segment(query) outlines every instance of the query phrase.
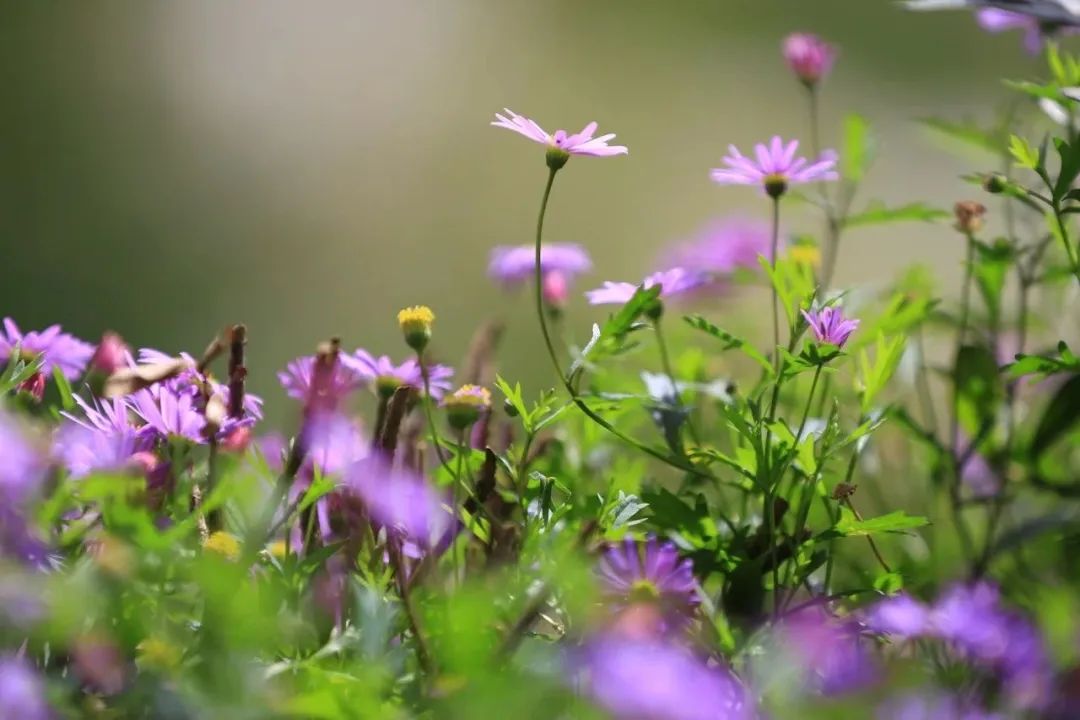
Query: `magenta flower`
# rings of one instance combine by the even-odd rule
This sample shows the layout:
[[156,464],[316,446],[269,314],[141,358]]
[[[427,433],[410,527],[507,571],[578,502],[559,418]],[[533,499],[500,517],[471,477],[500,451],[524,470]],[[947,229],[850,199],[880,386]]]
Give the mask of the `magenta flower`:
[[[992,33],[998,33],[1014,30],[1019,30],[1023,32],[1023,43],[1026,51],[1033,56],[1041,53],[1045,40],[1044,27],[1036,17],[1012,11],[996,8],[981,8],[976,13],[976,21],[982,29]],[[1064,26],[1056,30],[1056,34],[1069,35],[1076,34],[1080,29],[1074,27]]]
[[777,629],[780,656],[772,660],[794,659],[799,669],[802,681],[806,689],[828,696],[837,695],[859,690],[876,681],[878,674],[874,658],[867,643],[861,636],[855,623],[835,617],[819,606],[811,606],[787,616]]
[[[396,366],[388,355],[376,357],[361,348],[351,355],[341,354],[341,363],[346,366],[366,383],[373,385],[378,395],[389,398],[400,386],[411,386],[421,393],[424,389],[423,375],[420,366],[415,358],[410,358]],[[432,397],[439,400],[451,387],[450,379],[454,373],[453,369],[442,365],[435,364],[427,366],[429,385]]]
[[305,426],[305,443],[307,447],[307,466],[314,466],[322,475],[332,475],[339,474],[356,462],[367,456],[369,445],[358,423],[348,416],[338,413],[330,413],[316,415]]
[[206,439],[203,432],[206,424],[205,416],[196,405],[196,396],[190,392],[163,384],[159,384],[136,392],[129,397],[131,409],[147,423],[140,431],[145,436],[162,439],[175,438],[184,438],[196,443],[203,443]]
[[47,701],[45,684],[34,668],[23,658],[9,655],[0,657],[0,717],[23,720],[48,720],[54,716]]
[[849,337],[857,328],[860,321],[856,319],[846,319],[840,307],[828,306],[816,311],[801,311],[814,334],[818,342],[843,347]]
[[[312,391],[316,358],[310,355],[296,358],[288,363],[285,369],[277,373],[279,381],[289,397],[307,403]],[[340,355],[324,393],[334,399],[328,402],[335,407],[354,391],[365,385],[366,380],[341,360],[345,355]]]
[[684,625],[699,602],[691,559],[680,558],[677,548],[672,543],[659,541],[651,536],[643,544],[628,536],[622,543],[608,548],[597,565],[597,571],[605,586],[605,597],[616,608],[624,608],[633,603],[642,602],[658,605],[665,620],[665,630]]
[[662,256],[663,267],[677,267],[692,268],[708,276],[706,289],[722,290],[725,278],[740,269],[758,270],[758,256],[771,257],[771,229],[767,223],[741,217],[731,217],[709,222],[693,239],[677,244]]
[[568,155],[583,155],[601,157],[628,154],[628,149],[624,146],[607,145],[609,141],[615,138],[615,134],[607,134],[593,138],[598,123],[591,122],[580,132],[572,135],[561,129],[552,134],[548,133],[532,120],[505,108],[506,116],[496,113],[496,119],[491,125],[508,129],[522,135],[535,142],[548,146],[549,150],[561,151]]
[[[580,245],[551,243],[543,245],[541,253],[542,290],[545,301],[551,306],[560,307],[566,303],[570,284],[576,275],[589,271],[593,265],[587,253]],[[500,246],[492,249],[489,267],[489,276],[508,287],[516,286],[533,278],[535,273],[535,249],[533,245],[521,246]]]
[[[143,348],[139,350],[138,360],[140,364],[153,364],[169,362],[179,356],[191,367],[162,384],[172,388],[178,393],[186,392],[197,396],[202,394],[201,384],[205,382],[210,386],[212,394],[220,395],[227,407],[229,403],[229,390],[227,385],[216,381],[212,377],[200,375],[195,368],[197,363],[190,354],[183,352],[175,356],[150,348]],[[248,425],[263,418],[262,407],[264,400],[259,396],[245,391],[243,406],[245,416],[243,420]],[[230,429],[235,426],[235,422],[230,424]]]
[[786,37],[783,43],[783,56],[789,67],[799,80],[808,86],[814,86],[829,73],[837,55],[835,47],[815,35],[807,33],[793,33]]
[[54,367],[59,367],[68,380],[75,380],[82,374],[94,352],[95,347],[61,331],[60,325],[53,325],[41,331],[22,332],[11,318],[3,318],[3,330],[0,334],[0,362],[7,363],[17,346],[21,358],[28,360],[42,359],[40,374],[50,376]]
[[353,464],[346,472],[345,485],[360,497],[374,520],[401,533],[408,539],[425,548],[432,547],[453,525],[453,517],[447,507],[447,499],[422,476],[410,470],[394,468],[378,453]]
[[723,158],[725,168],[713,169],[710,174],[712,180],[720,184],[761,186],[770,197],[778,197],[784,193],[789,185],[836,180],[840,178],[835,169],[837,157],[833,150],[825,150],[818,159],[812,162],[803,157],[795,157],[799,143],[796,139],[786,143],[778,136],[774,136],[768,145],[760,143],[755,146],[756,161],[742,155],[734,145],[729,146],[729,154]]
[[868,628],[874,631],[906,638],[916,637],[926,632],[930,622],[930,612],[928,607],[904,592],[880,601],[867,610],[865,621]]
[[36,494],[48,468],[46,459],[28,436],[25,430],[14,417],[0,410],[0,506],[9,507],[20,506]]
[[667,299],[684,294],[701,287],[707,282],[707,278],[703,273],[690,271],[679,266],[665,271],[654,273],[645,278],[640,285],[624,282],[605,281],[602,287],[585,293],[589,303],[594,305],[607,304],[625,304],[635,293],[639,287],[649,288],[660,285],[660,299]]
[[58,431],[53,453],[74,477],[81,477],[97,470],[117,470],[129,465],[134,454],[145,449],[147,444],[144,437],[130,421],[128,404],[122,399],[107,400],[97,405],[91,405],[78,396],[73,396],[85,415],[81,418],[68,413],[62,413],[69,421]]
[[749,720],[757,716],[753,700],[735,677],[726,669],[708,665],[684,648],[669,643],[628,639],[616,636],[607,636],[590,640],[572,666],[584,691],[617,720],[645,719],[652,720]]

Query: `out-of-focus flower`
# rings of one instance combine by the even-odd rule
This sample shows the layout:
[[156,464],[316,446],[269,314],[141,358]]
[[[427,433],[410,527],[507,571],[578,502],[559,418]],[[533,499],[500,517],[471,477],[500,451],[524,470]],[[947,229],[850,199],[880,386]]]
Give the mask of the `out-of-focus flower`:
[[664,642],[636,640],[615,636],[605,636],[588,641],[578,661],[572,664],[585,691],[593,700],[619,720],[749,720],[756,715],[753,701],[737,679],[726,669],[707,665],[682,647]]
[[802,265],[807,265],[815,269],[821,266],[821,251],[816,245],[800,243],[791,246],[788,250],[787,256],[795,262]]
[[[1032,55],[1041,54],[1045,39],[1043,29],[1038,19],[1028,15],[997,8],[983,8],[976,11],[976,21],[982,29],[992,33],[999,33],[1014,30],[1020,30],[1023,34],[1023,43],[1026,51]],[[1064,34],[1075,34],[1078,29],[1066,27],[1058,31]]]
[[[288,396],[302,402],[307,402],[312,392],[316,360],[315,356],[301,356],[289,362],[284,370],[277,373],[278,379]],[[335,406],[351,393],[365,384],[365,379],[344,361],[347,355],[341,354],[327,383],[326,393],[332,397]]]
[[[138,363],[143,364],[167,364],[180,357],[189,367],[175,377],[159,384],[171,388],[178,393],[187,393],[197,396],[203,393],[202,384],[209,385],[211,393],[221,396],[226,408],[229,404],[230,394],[228,386],[218,382],[212,378],[198,373],[195,360],[190,354],[181,352],[177,357],[161,351],[149,348],[141,348],[138,354]],[[244,422],[249,423],[262,419],[263,415],[262,411],[263,399],[259,396],[245,391],[243,402],[243,407],[245,415]]]
[[234,562],[240,559],[241,547],[240,542],[236,536],[224,531],[216,531],[209,535],[203,544],[204,551],[214,554],[230,562]]
[[964,459],[964,463],[960,475],[961,482],[970,492],[972,498],[983,499],[994,497],[1001,492],[1003,485],[1003,479],[999,473],[995,471],[986,456],[976,450],[968,455],[971,440],[961,437],[956,448],[957,460]]
[[875,716],[876,720],[1005,720],[1004,716],[986,711],[964,702],[955,696],[937,693],[913,694],[888,700],[879,707]]
[[312,418],[305,427],[304,441],[307,448],[307,464],[316,468],[322,475],[335,475],[343,472],[355,462],[367,456],[369,446],[359,425],[352,418],[340,413],[320,414]]
[[1073,106],[1076,101],[1080,101],[1080,87],[1066,87],[1061,89],[1061,93],[1066,97],[1068,106],[1050,98],[1040,98],[1038,101],[1039,106],[1050,119],[1058,125],[1067,126],[1072,122],[1073,112]]
[[127,673],[124,658],[115,642],[101,634],[92,634],[76,639],[72,649],[72,661],[76,672],[82,681],[104,695],[116,695],[124,689]]
[[837,54],[835,47],[817,36],[809,33],[792,33],[783,40],[783,56],[789,67],[799,80],[812,88],[829,74]]
[[[346,365],[365,382],[373,385],[378,396],[389,399],[399,387],[406,386],[412,387],[422,394],[424,390],[423,374],[420,366],[415,358],[409,358],[400,364],[394,364],[390,357],[385,355],[376,357],[361,348],[354,353],[341,355],[341,362]],[[429,385],[432,397],[439,400],[451,387],[450,379],[454,373],[453,369],[440,364],[426,364]]]
[[879,677],[873,656],[855,624],[832,616],[822,608],[814,606],[802,610],[786,617],[777,629],[781,655],[786,659],[795,659],[805,688],[826,695],[836,695],[859,690],[873,683]]
[[428,306],[413,306],[402,309],[397,316],[398,322],[404,336],[407,345],[418,352],[422,351],[431,339],[432,327],[435,317],[433,312]]
[[130,355],[130,350],[121,336],[113,332],[104,333],[89,362],[90,371],[107,376],[128,365],[128,359]]
[[842,347],[859,325],[860,320],[845,318],[841,308],[834,306],[827,306],[819,310],[801,311],[819,343],[824,343]]
[[371,515],[376,521],[403,534],[418,545],[425,548],[431,547],[453,524],[453,517],[444,505],[445,498],[421,476],[407,469],[393,467],[379,454],[374,454],[354,464],[346,471],[345,486],[362,499]]
[[474,385],[467,384],[442,399],[441,404],[447,415],[448,421],[453,428],[462,429],[469,427],[479,419],[482,413],[490,409],[491,405],[491,392],[486,388]]
[[47,462],[45,458],[34,445],[16,419],[0,410],[0,506],[20,506],[36,494],[44,477],[47,467]]
[[[571,283],[576,276],[591,269],[592,263],[586,251],[580,245],[563,243],[546,243],[541,249],[542,296],[549,306],[559,309],[565,305]],[[489,276],[508,287],[519,285],[535,276],[535,248],[530,245],[518,246],[500,246],[492,249],[489,267]]]
[[159,384],[138,391],[129,397],[131,408],[147,423],[140,431],[145,435],[162,439],[175,438],[184,438],[196,443],[204,443],[205,439],[203,431],[207,421],[196,405],[196,397],[191,393],[163,384]]
[[916,637],[927,631],[930,618],[930,612],[928,607],[904,592],[880,601],[871,607],[866,616],[866,623],[869,629],[878,632],[895,635],[906,638]]
[[54,716],[47,703],[44,682],[32,666],[22,658],[11,656],[0,656],[0,717],[22,720],[47,720]]
[[75,401],[83,411],[81,417],[68,413],[62,413],[70,421],[59,429],[53,452],[73,477],[81,477],[97,470],[116,470],[126,467],[134,454],[146,448],[147,443],[130,419],[128,404],[122,399],[96,401],[93,405],[74,395]]
[[172,671],[178,667],[182,659],[182,650],[176,645],[160,637],[152,636],[144,639],[136,645],[136,660],[139,665],[161,671]]
[[41,331],[22,332],[11,318],[3,318],[3,330],[0,334],[0,362],[7,363],[17,348],[20,356],[28,361],[40,359],[42,363],[39,372],[45,376],[51,375],[54,367],[58,367],[68,380],[74,380],[81,375],[94,352],[95,347],[61,331],[60,325],[53,325]]
[[708,281],[704,274],[690,271],[680,267],[665,270],[648,276],[638,285],[626,282],[604,282],[602,287],[585,293],[589,303],[594,305],[607,304],[625,304],[632,297],[639,287],[649,288],[660,285],[660,299],[667,299],[679,296],[701,287]]
[[710,222],[692,239],[678,244],[662,255],[663,266],[690,268],[706,276],[702,290],[723,289],[728,276],[740,269],[754,270],[758,268],[758,256],[771,257],[771,230],[768,224],[756,220],[739,217],[731,217]]
[[969,235],[977,234],[983,226],[983,219],[986,212],[986,208],[983,204],[973,201],[961,201],[954,204],[954,214],[956,218],[955,228],[960,232]]
[[547,164],[555,169],[561,168],[571,155],[581,155],[602,157],[627,154],[628,150],[625,146],[609,145],[609,141],[617,137],[612,133],[594,137],[597,127],[597,122],[592,122],[585,126],[581,132],[569,135],[565,130],[558,130],[553,134],[549,134],[535,122],[508,109],[504,109],[506,115],[495,113],[496,119],[491,125],[508,129],[548,148]]
[[755,159],[746,158],[734,145],[729,146],[729,154],[723,158],[724,168],[713,169],[710,174],[713,181],[720,184],[730,184],[759,186],[770,196],[776,198],[782,195],[790,185],[840,179],[835,169],[837,158],[835,151],[825,150],[818,159],[812,162],[803,157],[795,157],[799,143],[796,139],[786,143],[778,136],[774,136],[768,145],[760,143],[755,146]]
[[623,609],[636,602],[657,605],[661,612],[662,623],[661,632],[684,626],[688,622],[695,607],[699,602],[691,559],[680,557],[675,545],[651,537],[642,543],[628,537],[621,543],[608,548],[598,563],[597,571],[605,586],[605,597],[614,608]]

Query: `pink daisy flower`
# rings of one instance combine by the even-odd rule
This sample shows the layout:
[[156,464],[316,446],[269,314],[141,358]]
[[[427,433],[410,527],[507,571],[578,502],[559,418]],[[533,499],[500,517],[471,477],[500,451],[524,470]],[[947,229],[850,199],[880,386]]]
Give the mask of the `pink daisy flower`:
[[584,294],[591,305],[609,304],[624,304],[629,301],[639,287],[650,288],[657,285],[661,286],[660,298],[665,299],[684,294],[697,289],[704,285],[708,279],[704,273],[692,272],[680,267],[651,274],[639,284],[606,281],[601,288],[588,291]]
[[602,157],[627,154],[628,150],[625,146],[609,145],[609,141],[615,138],[615,134],[611,133],[594,137],[598,123],[592,122],[585,126],[581,132],[569,135],[565,130],[558,130],[551,135],[532,120],[505,108],[506,117],[499,113],[495,114],[496,119],[491,125],[508,129],[526,137],[535,142],[548,146],[549,150],[561,151],[567,155],[582,155]]
[[760,143],[755,146],[755,159],[746,158],[734,145],[729,146],[729,154],[722,159],[726,167],[711,170],[710,176],[715,183],[731,185],[759,185],[772,197],[778,197],[784,193],[789,185],[838,180],[839,176],[835,169],[837,157],[833,150],[825,150],[818,159],[812,162],[803,157],[795,157],[799,143],[796,139],[786,143],[778,136],[774,136],[768,145]]

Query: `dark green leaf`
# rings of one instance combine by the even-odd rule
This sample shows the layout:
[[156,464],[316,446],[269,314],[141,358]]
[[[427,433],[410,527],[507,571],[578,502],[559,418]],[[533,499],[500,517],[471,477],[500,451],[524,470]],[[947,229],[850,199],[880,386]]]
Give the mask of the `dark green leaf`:
[[1070,431],[1080,419],[1080,375],[1073,375],[1057,392],[1044,411],[1031,442],[1030,451],[1033,455],[1041,454],[1063,435]]
[[992,352],[984,346],[965,345],[959,349],[954,370],[954,380],[960,422],[969,433],[975,434],[988,423],[992,423],[997,407],[1003,396],[1003,389],[996,360]]
[[685,316],[684,320],[692,327],[708,334],[721,341],[723,345],[722,350],[728,350],[737,349],[741,351],[768,371],[772,372],[772,365],[766,357],[755,347],[743,339],[727,332],[710,322],[700,315]]

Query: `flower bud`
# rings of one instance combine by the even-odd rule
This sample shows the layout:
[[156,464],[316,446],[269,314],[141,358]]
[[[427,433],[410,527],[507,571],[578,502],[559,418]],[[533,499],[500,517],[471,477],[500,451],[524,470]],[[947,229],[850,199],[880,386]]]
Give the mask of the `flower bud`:
[[783,56],[789,67],[799,80],[808,87],[815,87],[830,71],[836,56],[836,48],[815,35],[806,33],[794,33],[785,38],[783,45]]
[[565,166],[571,155],[564,149],[552,145],[548,147],[546,154],[546,164],[551,170],[556,171]]
[[129,349],[122,337],[113,332],[105,332],[89,362],[89,370],[107,377],[123,367],[127,367],[127,360]]
[[46,383],[45,376],[40,372],[35,372],[18,386],[18,391],[26,397],[36,403],[41,403],[44,397]]
[[984,179],[983,184],[983,189],[992,194],[999,194],[1005,191],[1008,184],[1007,179],[999,173],[988,174]]
[[484,411],[491,408],[491,398],[490,391],[485,388],[473,385],[465,385],[443,399],[442,405],[447,414],[447,419],[452,428],[464,430],[476,422]]
[[431,309],[426,306],[412,306],[399,311],[397,318],[406,342],[415,352],[422,352],[430,340],[432,333],[432,327],[435,317]]
[[956,221],[955,228],[960,232],[966,235],[973,235],[979,232],[983,226],[983,218],[986,211],[986,207],[980,203],[973,201],[963,201],[955,203],[954,210]]

